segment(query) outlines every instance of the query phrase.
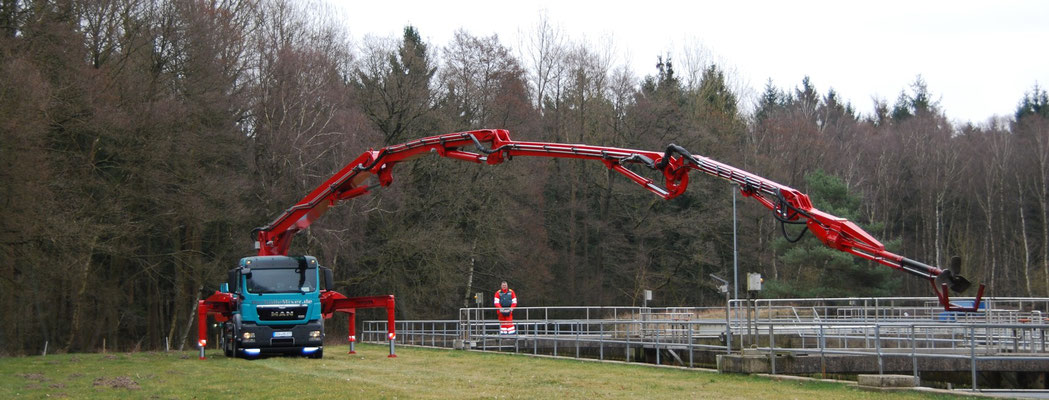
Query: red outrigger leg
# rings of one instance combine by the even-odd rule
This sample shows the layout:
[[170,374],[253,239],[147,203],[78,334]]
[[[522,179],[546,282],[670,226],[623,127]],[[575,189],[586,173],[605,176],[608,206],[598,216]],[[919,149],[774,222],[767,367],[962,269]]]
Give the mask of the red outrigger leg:
[[355,313],[355,309],[345,310],[348,316],[349,327],[348,340],[350,344],[350,349],[348,354],[356,354],[355,347],[356,338]]
[[360,297],[348,298],[338,292],[330,291],[324,291],[321,295],[322,313],[325,318],[330,318],[333,312],[343,312],[349,314],[349,339],[351,346],[350,355],[355,353],[354,344],[356,340],[356,331],[355,320],[356,309],[363,308],[386,308],[388,320],[387,338],[389,342],[390,350],[388,357],[392,358],[396,357],[395,348],[396,333],[395,328],[395,299],[394,295]]
[[216,292],[204,300],[199,300],[197,305],[198,327],[198,339],[197,344],[200,350],[200,360],[205,359],[205,350],[207,343],[207,319],[208,315],[214,315],[217,322],[223,322],[228,321],[232,314],[234,298],[232,294],[227,293]]
[[208,308],[204,300],[199,300],[198,303],[197,313],[198,317],[198,345],[200,353],[199,359],[204,360],[205,358],[205,348],[207,343],[206,336],[207,310]]

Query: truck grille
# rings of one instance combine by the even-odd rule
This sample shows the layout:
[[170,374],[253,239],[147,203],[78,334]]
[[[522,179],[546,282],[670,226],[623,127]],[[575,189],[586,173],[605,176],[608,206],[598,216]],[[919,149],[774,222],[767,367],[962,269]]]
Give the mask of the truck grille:
[[304,320],[306,317],[308,306],[302,305],[259,305],[255,307],[260,320]]

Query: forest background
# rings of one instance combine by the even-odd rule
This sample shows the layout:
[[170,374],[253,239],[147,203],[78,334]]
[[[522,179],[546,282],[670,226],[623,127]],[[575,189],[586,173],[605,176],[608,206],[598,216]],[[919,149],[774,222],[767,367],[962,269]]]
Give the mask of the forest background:
[[[253,254],[250,229],[266,224],[363,151],[430,135],[482,128],[506,128],[514,139],[662,150],[669,142],[806,192],[820,209],[857,221],[899,254],[937,266],[961,255],[966,277],[986,284],[992,296],[1049,296],[1049,96],[1037,84],[1017,98],[1016,114],[953,126],[920,75],[893,102],[878,100],[873,110],[859,111],[832,90],[818,94],[808,78],[787,89],[769,84],[753,101],[742,98],[725,67],[690,56],[653,55],[653,70],[638,74],[614,63],[601,46],[569,38],[541,18],[518,47],[460,30],[449,43],[425,43],[416,29],[407,26],[400,37],[367,37],[354,42],[323,4],[278,0],[0,0],[0,311],[0,354],[36,353],[46,341],[64,351],[92,351],[108,340],[109,349],[158,349],[169,337],[177,348],[187,343],[196,298],[214,291],[238,258]],[[520,158],[494,168],[431,157],[398,166],[392,186],[336,208],[293,242],[291,254],[313,254],[334,270],[338,290],[351,295],[396,294],[399,318],[446,318],[507,279],[526,305],[638,305],[645,288],[656,291],[655,305],[715,305],[723,301],[707,274],[732,275],[732,185],[698,173],[683,196],[666,202],[594,162]],[[763,273],[768,297],[930,295],[928,283],[826,248],[810,237],[788,245],[770,213],[749,199],[739,199],[739,271]]]

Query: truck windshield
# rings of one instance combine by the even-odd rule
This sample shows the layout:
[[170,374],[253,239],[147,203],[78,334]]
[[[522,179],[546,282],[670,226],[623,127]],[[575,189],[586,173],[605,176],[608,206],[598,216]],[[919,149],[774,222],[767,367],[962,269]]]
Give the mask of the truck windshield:
[[317,289],[317,269],[306,269],[304,274],[296,269],[255,269],[251,272],[251,276],[247,281],[247,290],[252,293],[292,293],[311,292]]

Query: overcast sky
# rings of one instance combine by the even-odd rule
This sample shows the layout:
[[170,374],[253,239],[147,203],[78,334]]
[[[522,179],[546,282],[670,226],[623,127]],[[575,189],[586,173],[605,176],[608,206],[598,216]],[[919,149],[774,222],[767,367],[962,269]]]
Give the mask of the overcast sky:
[[864,115],[873,111],[872,96],[892,102],[920,75],[952,121],[982,123],[993,115],[1011,116],[1019,100],[1037,81],[1044,89],[1049,83],[1049,1],[753,1],[685,2],[663,1],[600,2],[550,1],[360,1],[333,0],[355,41],[367,34],[398,37],[406,23],[415,26],[431,45],[446,46],[454,31],[461,28],[476,36],[499,35],[501,43],[518,51],[522,33],[532,30],[542,11],[575,42],[586,40],[597,45],[611,41],[618,64],[628,65],[638,77],[655,74],[656,57],[669,52],[679,65],[686,49],[705,49],[711,58],[734,74],[737,85],[748,88],[750,98],[760,92],[769,78],[779,88],[795,88],[807,74],[821,94],[832,88]]

